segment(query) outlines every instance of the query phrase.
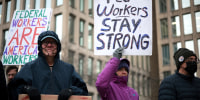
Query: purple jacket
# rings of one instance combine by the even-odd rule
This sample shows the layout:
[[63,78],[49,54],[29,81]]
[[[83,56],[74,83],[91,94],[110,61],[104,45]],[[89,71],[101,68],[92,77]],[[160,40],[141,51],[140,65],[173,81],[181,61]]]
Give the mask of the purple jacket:
[[96,85],[98,91],[100,95],[102,100],[139,100],[139,98],[138,94],[134,89],[127,86],[128,78],[128,76],[124,77],[118,77],[115,73],[117,70],[118,66],[120,62],[121,61],[117,58],[114,57],[110,59],[110,60],[106,65],[103,71],[99,74],[97,78]]

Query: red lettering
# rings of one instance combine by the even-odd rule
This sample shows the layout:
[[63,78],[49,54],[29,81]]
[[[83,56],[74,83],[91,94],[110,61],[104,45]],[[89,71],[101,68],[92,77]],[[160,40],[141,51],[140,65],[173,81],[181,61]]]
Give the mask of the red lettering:
[[[11,39],[11,40],[8,45],[9,46],[15,38],[17,44],[18,46],[18,28],[17,30]],[[17,37],[14,36],[17,35]]]
[[23,50],[23,46],[19,46],[19,49],[18,54],[21,55],[22,54],[21,50]]
[[33,36],[32,45],[37,45],[37,38],[35,42],[35,40],[36,36],[40,34],[38,33],[37,32],[38,28],[46,28],[44,27],[35,27],[35,28]]
[[14,46],[10,46],[9,48],[8,55],[12,55],[13,54]]
[[23,19],[20,19],[18,22],[17,26],[20,27],[21,27],[23,23]]
[[38,26],[39,25],[40,27],[40,22],[42,19],[43,18],[38,18],[37,25]]
[[[23,38],[28,45],[29,45],[29,43],[26,38],[26,36],[29,36],[31,34],[32,30],[32,28],[30,27],[25,27],[23,30],[21,39],[20,44],[21,46],[22,44]],[[30,30],[29,33],[25,34],[25,30],[29,30],[28,29]]]

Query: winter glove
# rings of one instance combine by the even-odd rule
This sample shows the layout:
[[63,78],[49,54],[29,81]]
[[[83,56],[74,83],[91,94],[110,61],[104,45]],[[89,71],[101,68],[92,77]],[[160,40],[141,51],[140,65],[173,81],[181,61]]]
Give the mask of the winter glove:
[[114,51],[113,56],[114,57],[118,58],[119,60],[122,56],[122,51],[125,49],[122,47],[120,47]]
[[28,94],[30,100],[41,100],[41,97],[39,92],[38,89],[34,88],[30,86],[24,86],[24,93]]
[[64,89],[59,93],[58,100],[68,100],[72,94],[72,90],[70,89]]

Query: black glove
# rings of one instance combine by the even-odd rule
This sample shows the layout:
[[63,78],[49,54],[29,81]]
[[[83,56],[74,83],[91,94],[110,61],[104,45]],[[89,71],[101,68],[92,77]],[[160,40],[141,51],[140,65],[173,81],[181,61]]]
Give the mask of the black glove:
[[28,94],[30,100],[41,100],[41,98],[39,90],[30,86],[24,86],[24,93]]
[[118,58],[119,60],[122,56],[122,53],[124,49],[124,47],[120,47],[114,51],[113,56],[114,57]]
[[70,89],[64,89],[59,93],[58,100],[68,100],[72,94],[72,90]]

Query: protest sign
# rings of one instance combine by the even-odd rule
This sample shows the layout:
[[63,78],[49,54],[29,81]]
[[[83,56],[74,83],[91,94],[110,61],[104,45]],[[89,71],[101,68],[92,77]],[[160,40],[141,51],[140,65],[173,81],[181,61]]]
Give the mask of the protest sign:
[[35,9],[21,10],[17,10],[14,12],[12,20],[10,25],[9,32],[9,33],[4,35],[6,35],[6,45],[5,45],[3,54],[2,59],[2,63],[5,65],[22,65],[37,58],[38,54],[38,50],[37,39],[40,33],[44,31],[48,30],[50,24],[50,20],[52,11],[50,8],[42,9]]
[[125,48],[123,54],[126,55],[152,55],[152,0],[94,0],[94,54],[97,55],[112,55],[115,49],[120,48],[118,47],[123,47]]
[[[92,97],[90,96],[81,96],[73,95],[68,99],[71,100],[92,100]],[[46,95],[42,94],[41,96],[41,100],[58,100],[58,95]],[[21,94],[20,93],[19,98],[18,100],[30,100],[28,95],[26,94]]]

